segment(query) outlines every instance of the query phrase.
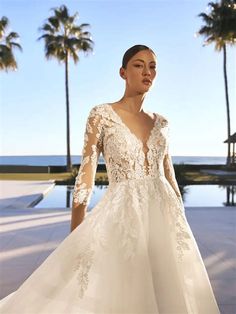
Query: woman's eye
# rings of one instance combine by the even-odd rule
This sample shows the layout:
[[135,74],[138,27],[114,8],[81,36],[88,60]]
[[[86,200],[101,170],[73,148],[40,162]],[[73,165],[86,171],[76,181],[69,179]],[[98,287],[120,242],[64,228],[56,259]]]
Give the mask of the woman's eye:
[[[142,67],[142,65],[140,64],[136,64],[133,66],[138,67]],[[151,69],[156,69],[156,66],[150,66]]]

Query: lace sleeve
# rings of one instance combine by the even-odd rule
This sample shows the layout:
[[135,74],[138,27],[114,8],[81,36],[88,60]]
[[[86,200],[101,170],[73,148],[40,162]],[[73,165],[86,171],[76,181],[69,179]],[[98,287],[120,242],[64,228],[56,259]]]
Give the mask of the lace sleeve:
[[165,154],[163,164],[164,162],[164,168],[165,176],[168,181],[174,190],[177,196],[180,197],[181,197],[181,193],[179,189],[177,181],[175,176],[175,172],[171,157],[169,151]]
[[78,174],[76,177],[73,193],[73,206],[77,207],[81,205],[88,205],[91,197],[97,166],[99,156],[101,152],[102,146],[102,121],[101,116],[98,112],[96,105],[91,110],[87,119],[86,126],[84,134],[84,144],[82,152],[82,159]]
[[168,138],[167,149],[164,157],[163,164],[165,176],[168,181],[175,192],[181,203],[183,204],[182,199],[181,193],[176,179],[175,172],[172,160],[169,149],[169,126],[168,129]]

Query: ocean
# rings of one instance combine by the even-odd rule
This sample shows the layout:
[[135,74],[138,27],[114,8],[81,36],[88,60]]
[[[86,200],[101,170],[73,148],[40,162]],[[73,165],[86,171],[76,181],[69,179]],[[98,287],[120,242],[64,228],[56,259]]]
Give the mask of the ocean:
[[[0,156],[0,165],[17,165],[50,166],[61,166],[66,165],[66,155],[29,155],[27,156]],[[218,156],[172,156],[173,163],[178,164],[182,163],[187,164],[210,164],[208,165],[217,164],[226,164],[226,157]],[[81,155],[71,155],[72,164],[80,164],[81,159]],[[103,164],[104,160],[101,156],[99,159],[99,164]]]

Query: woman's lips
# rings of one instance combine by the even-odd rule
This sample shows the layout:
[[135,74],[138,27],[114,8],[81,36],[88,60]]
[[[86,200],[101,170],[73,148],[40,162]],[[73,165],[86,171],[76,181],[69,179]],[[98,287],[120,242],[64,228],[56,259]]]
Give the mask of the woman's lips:
[[151,85],[152,84],[151,80],[148,80],[146,79],[142,81],[145,85]]

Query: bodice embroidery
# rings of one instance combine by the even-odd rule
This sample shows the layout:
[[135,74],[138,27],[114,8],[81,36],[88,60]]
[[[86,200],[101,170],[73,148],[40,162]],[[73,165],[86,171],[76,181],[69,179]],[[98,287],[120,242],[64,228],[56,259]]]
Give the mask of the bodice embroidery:
[[[111,115],[115,122],[126,130],[128,134],[131,138],[130,141],[134,142],[134,145],[137,145],[138,151],[137,153],[141,156],[136,161],[140,161],[140,165],[144,172],[140,175],[143,176],[150,174],[151,170],[150,163],[151,160],[149,150],[150,152],[150,145],[149,145],[152,139],[152,137],[156,128],[157,120],[158,120],[158,116],[159,115],[155,114],[154,124],[149,133],[149,135],[146,141],[144,142],[134,134],[122,119],[116,112],[109,103],[108,105],[107,103],[108,109],[112,110],[111,111]],[[144,148],[146,148],[147,152],[144,151]],[[129,178],[131,177],[129,174]]]

